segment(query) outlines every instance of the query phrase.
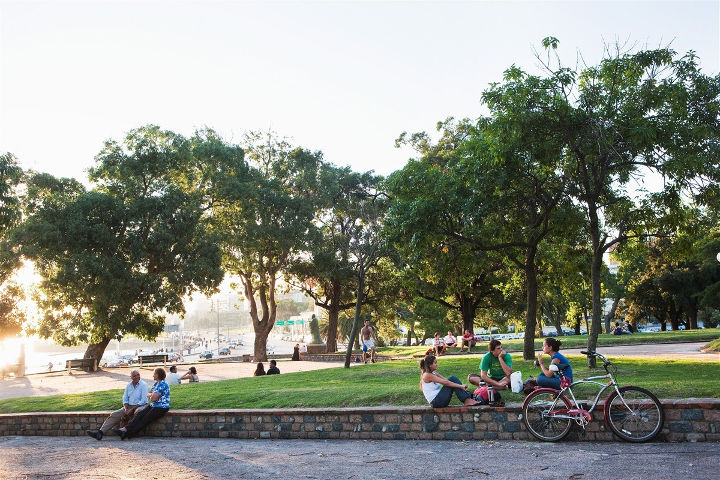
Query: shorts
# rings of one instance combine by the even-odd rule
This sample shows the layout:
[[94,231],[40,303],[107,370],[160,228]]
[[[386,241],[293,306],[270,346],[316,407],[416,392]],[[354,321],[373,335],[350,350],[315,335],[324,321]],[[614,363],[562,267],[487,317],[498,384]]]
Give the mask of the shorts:
[[363,345],[369,349],[367,350],[374,349],[375,346],[374,341],[373,339],[367,339],[363,341]]

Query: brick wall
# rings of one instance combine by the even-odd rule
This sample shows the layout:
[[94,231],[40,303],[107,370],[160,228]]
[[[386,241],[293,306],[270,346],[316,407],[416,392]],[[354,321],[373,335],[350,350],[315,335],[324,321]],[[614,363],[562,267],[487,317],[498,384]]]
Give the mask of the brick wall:
[[[419,439],[454,440],[489,439],[531,439],[521,419],[521,404],[509,404],[503,408],[481,407],[466,408],[461,406],[438,409],[427,407],[378,407],[356,408],[267,410],[172,411],[149,427],[143,435],[173,437],[263,439],[261,438],[364,439],[412,440]],[[663,400],[666,419],[662,434],[655,440],[673,442],[720,441],[720,399]],[[52,413],[0,414],[0,436],[24,435],[83,436],[86,430],[98,428],[109,412],[68,412]],[[594,418],[584,433],[572,431],[568,439],[594,441],[613,441],[613,435],[605,429],[601,410],[594,412]]]

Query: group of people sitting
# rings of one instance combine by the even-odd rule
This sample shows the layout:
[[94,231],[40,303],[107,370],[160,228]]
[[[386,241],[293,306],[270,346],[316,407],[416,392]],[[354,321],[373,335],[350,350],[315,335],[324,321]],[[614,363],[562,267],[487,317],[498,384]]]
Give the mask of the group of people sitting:
[[458,344],[458,342],[452,331],[448,331],[448,333],[445,337],[441,338],[438,332],[434,333],[432,348],[428,350],[427,354],[433,353],[436,357],[444,354],[449,348],[460,347],[460,352],[464,351],[464,348],[467,347],[469,353],[471,348],[475,346],[476,342],[474,334],[467,330],[466,329]]
[[[505,352],[500,341],[493,338],[488,345],[488,353],[484,355],[479,366],[480,374],[471,373],[468,377],[468,384],[464,384],[455,376],[445,377],[438,373],[437,355],[430,353],[420,361],[420,388],[429,404],[435,408],[446,407],[454,394],[462,404],[469,406],[484,404],[489,402],[488,387],[496,392],[494,400],[499,403],[499,391],[510,389],[510,377],[512,373],[512,358],[510,354]],[[560,389],[560,375],[567,377],[572,381],[572,369],[566,357],[559,353],[561,342],[555,338],[549,337],[543,341],[542,352],[538,354],[536,364],[542,371],[533,381],[540,387],[546,387]],[[472,393],[468,392],[469,384],[479,387]],[[546,354],[551,359],[546,367],[543,358]],[[558,368],[549,368],[554,365]]]
[[616,322],[613,330],[613,334],[615,335],[632,334],[636,331],[633,326],[629,322],[625,322],[624,325],[621,326],[619,322]]
[[131,380],[126,387],[123,396],[123,407],[111,413],[99,429],[86,431],[88,435],[98,440],[102,440],[103,436],[111,431],[120,436],[122,440],[135,436],[146,426],[169,411],[170,405],[170,388],[166,379],[166,373],[164,368],[156,368],[153,372],[154,383],[149,387],[145,381],[141,380],[139,370],[132,370],[130,375]]
[[254,376],[270,375],[275,374],[280,374],[280,370],[278,369],[276,360],[270,360],[270,366],[266,372],[264,366],[262,362],[258,362],[256,369],[253,375]]

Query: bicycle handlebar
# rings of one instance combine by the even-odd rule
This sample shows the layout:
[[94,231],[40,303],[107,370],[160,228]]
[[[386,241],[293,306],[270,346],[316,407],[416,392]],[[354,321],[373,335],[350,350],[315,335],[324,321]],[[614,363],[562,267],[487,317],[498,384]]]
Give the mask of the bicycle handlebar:
[[600,358],[603,362],[603,366],[608,374],[608,366],[613,364],[605,357],[605,356],[597,352],[593,351],[582,350],[580,353],[589,357],[593,357]]

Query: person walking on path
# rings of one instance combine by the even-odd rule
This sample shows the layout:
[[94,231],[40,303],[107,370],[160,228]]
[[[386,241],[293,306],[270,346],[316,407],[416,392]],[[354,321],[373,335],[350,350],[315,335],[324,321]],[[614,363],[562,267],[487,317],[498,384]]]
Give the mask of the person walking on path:
[[111,413],[98,430],[88,430],[87,434],[97,440],[102,440],[103,436],[116,427],[124,420],[128,421],[137,413],[139,409],[147,406],[147,399],[148,385],[140,377],[140,372],[137,370],[132,370],[130,374],[131,380],[126,387],[123,396],[123,407]]
[[170,390],[169,386],[165,381],[166,373],[164,368],[155,368],[153,375],[155,382],[147,396],[150,406],[143,409],[133,416],[133,417],[126,427],[114,431],[124,440],[134,436],[147,425],[163,416],[169,411],[170,405]]

